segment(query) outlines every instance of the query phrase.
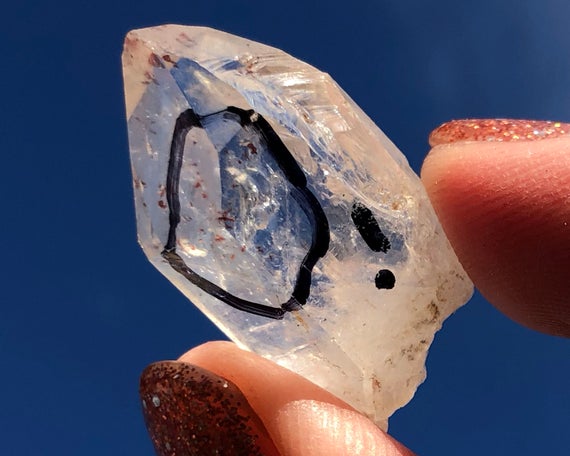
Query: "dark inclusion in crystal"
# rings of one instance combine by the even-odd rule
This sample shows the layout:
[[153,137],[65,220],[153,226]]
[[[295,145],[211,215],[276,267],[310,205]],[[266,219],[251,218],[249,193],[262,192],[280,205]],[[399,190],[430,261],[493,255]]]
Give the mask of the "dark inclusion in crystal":
[[[329,247],[330,237],[328,220],[319,202],[307,186],[306,176],[290,152],[270,125],[262,116],[252,110],[245,110],[231,106],[221,111],[205,115],[198,115],[191,109],[182,112],[176,121],[171,145],[166,183],[166,194],[169,210],[169,228],[168,239],[162,254],[171,267],[201,289],[234,308],[265,317],[280,319],[289,311],[297,310],[309,299],[312,270],[319,258],[325,255]],[[208,117],[222,114],[230,116],[238,121],[242,129],[248,129],[258,136],[259,140],[266,146],[261,153],[269,153],[291,186],[291,195],[301,208],[311,225],[311,243],[297,273],[294,288],[290,298],[279,307],[273,307],[239,298],[203,277],[188,266],[176,251],[177,235],[176,231],[181,219],[180,188],[180,179],[184,156],[186,138],[191,129],[196,128],[202,129]]]
[[[371,210],[363,204],[356,201],[353,205],[351,215],[353,222],[361,236],[371,250],[377,252],[387,253],[391,246],[390,241],[382,231],[378,223]],[[378,271],[375,277],[375,284],[378,289],[392,289],[395,285],[395,277],[391,270],[383,269]]]
[[375,277],[375,284],[378,289],[392,289],[395,285],[395,276],[391,271],[386,269],[381,269],[383,270],[379,270]]
[[389,250],[391,246],[388,239],[381,230],[377,221],[368,207],[359,202],[353,204],[351,215],[353,221],[361,236],[371,250],[375,252],[381,252],[385,253]]

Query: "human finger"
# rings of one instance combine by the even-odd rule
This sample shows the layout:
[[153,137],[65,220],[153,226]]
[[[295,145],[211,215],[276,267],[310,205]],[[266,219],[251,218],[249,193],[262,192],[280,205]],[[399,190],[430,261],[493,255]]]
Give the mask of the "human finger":
[[[260,420],[272,442],[255,442],[262,454],[273,454],[271,445],[283,456],[355,455],[410,456],[414,454],[386,434],[369,420],[336,397],[302,377],[255,354],[238,349],[234,344],[226,342],[212,342],[193,349],[179,359],[182,365],[199,367],[237,387],[242,395],[241,404],[247,403],[252,421]],[[186,398],[176,396],[171,402],[180,401],[180,407],[171,407],[169,412],[178,416],[177,422],[185,421],[190,424],[196,421],[195,415],[186,413]],[[147,420],[153,440],[160,440],[164,430],[154,431],[158,427]],[[215,425],[200,413],[201,420],[205,420],[199,427],[206,428]],[[224,454],[225,448],[221,446],[217,448],[207,447],[208,453],[202,451],[195,454],[207,454],[214,449]],[[155,388],[145,388],[145,395],[149,396]],[[241,433],[243,429],[231,429],[230,433]],[[196,426],[192,425],[194,435]]]
[[497,120],[468,120],[446,123],[432,133],[430,141],[433,146],[422,167],[422,179],[443,227],[468,274],[485,297],[505,314],[522,324],[543,332],[570,337],[570,125],[552,122]]

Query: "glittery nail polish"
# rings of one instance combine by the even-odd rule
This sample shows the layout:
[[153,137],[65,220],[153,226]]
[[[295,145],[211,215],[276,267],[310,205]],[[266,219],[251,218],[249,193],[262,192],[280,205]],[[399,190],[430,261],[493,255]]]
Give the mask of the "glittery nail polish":
[[160,362],[147,366],[140,379],[140,392],[145,422],[158,456],[207,455],[257,455],[277,453],[261,421],[235,384],[204,369],[190,364],[177,362]]
[[570,124],[561,122],[503,119],[467,119],[448,122],[435,129],[430,135],[429,142],[432,147],[439,145],[467,141],[499,142],[528,141],[533,141],[570,135]]

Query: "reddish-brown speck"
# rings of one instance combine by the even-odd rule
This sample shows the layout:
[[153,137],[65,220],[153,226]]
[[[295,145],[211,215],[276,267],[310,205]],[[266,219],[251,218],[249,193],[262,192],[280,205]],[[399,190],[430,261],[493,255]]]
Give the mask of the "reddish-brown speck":
[[150,72],[146,71],[144,74],[144,75],[147,80],[143,82],[146,84],[154,83],[158,85],[158,83],[154,77]]
[[221,211],[219,217],[217,217],[217,220],[223,222],[234,222],[235,220],[235,218],[229,215],[229,211],[223,211],[222,213]]
[[158,202],[158,206],[163,209],[167,208],[167,207],[166,203],[162,200],[159,200]]
[[257,149],[254,144],[250,143],[248,143],[247,146],[249,150],[252,154],[257,154]]
[[217,219],[219,222],[223,222],[226,229],[232,229],[233,227],[233,223],[235,220],[235,218],[229,215],[227,210],[221,213],[221,214]]
[[149,56],[148,60],[151,65],[158,68],[164,68],[164,66],[161,61],[159,56],[154,53],[151,53]]
[[187,45],[195,43],[195,41],[186,34],[187,33],[181,32],[175,40],[182,44]]
[[214,239],[216,242],[220,242],[226,239],[223,236],[219,235],[215,235]]

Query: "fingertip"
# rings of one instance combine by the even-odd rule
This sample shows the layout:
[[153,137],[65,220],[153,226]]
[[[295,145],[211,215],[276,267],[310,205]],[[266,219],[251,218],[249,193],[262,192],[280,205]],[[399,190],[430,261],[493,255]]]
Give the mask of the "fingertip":
[[422,168],[422,179],[438,216],[459,258],[469,275],[485,297],[508,316],[522,324],[540,331],[556,335],[570,336],[570,202],[570,138],[566,137],[530,142],[461,142],[436,146],[430,152]]
[[324,455],[328,456],[341,455],[376,454],[380,456],[410,456],[412,453],[385,433],[367,418],[336,397],[302,377],[276,364],[253,353],[241,350],[233,344],[226,342],[211,342],[195,348],[181,356],[180,361],[199,365],[236,384],[243,393],[264,424],[281,456]]
[[311,400],[290,401],[280,409],[276,417],[276,427],[278,434],[275,439],[281,452],[287,455],[321,455],[332,456],[359,455],[400,456],[414,456],[411,451],[382,431],[364,416],[355,411],[339,407],[332,404]]
[[261,414],[272,417],[276,411],[285,403],[294,400],[312,399],[332,404],[352,410],[350,406],[335,396],[314,384],[305,378],[277,364],[254,353],[240,349],[234,344],[230,342],[208,342],[189,351],[180,357],[179,361],[195,364],[207,369],[235,383],[247,396],[253,407]]

